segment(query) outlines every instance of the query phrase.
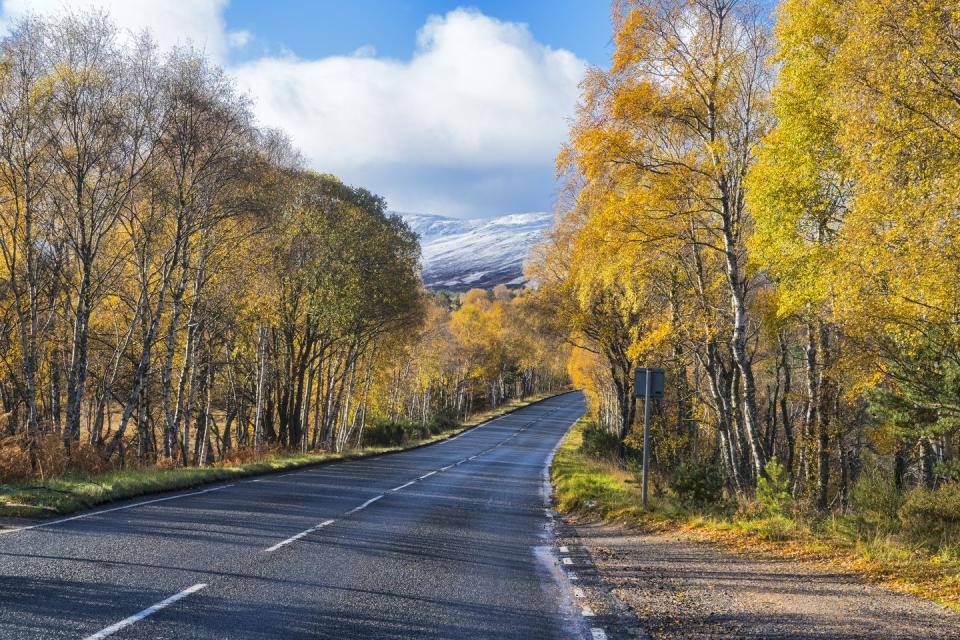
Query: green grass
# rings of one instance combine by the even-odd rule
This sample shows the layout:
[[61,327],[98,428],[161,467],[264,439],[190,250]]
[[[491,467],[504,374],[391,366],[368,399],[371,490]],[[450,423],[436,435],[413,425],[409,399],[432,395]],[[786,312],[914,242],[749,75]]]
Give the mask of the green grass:
[[929,598],[960,612],[960,556],[951,548],[934,554],[920,545],[875,527],[867,526],[855,516],[835,516],[807,519],[782,515],[764,516],[749,508],[738,509],[733,504],[721,504],[712,509],[697,508],[680,503],[666,491],[652,491],[647,509],[641,506],[641,492],[631,472],[587,454],[580,449],[586,421],[582,420],[572,429],[559,448],[551,467],[555,505],[559,511],[576,517],[600,519],[650,531],[670,530],[700,540],[739,550],[767,553],[775,556],[828,565],[830,569],[850,572],[901,591]]
[[118,500],[144,495],[191,488],[207,484],[292,469],[345,459],[353,459],[394,452],[422,446],[452,437],[493,418],[516,410],[552,396],[548,394],[508,402],[494,410],[482,412],[472,416],[458,427],[434,436],[393,447],[372,447],[335,452],[277,454],[253,462],[231,466],[126,469],[97,474],[73,474],[42,480],[28,480],[0,485],[0,516],[15,517],[39,517],[67,514]]

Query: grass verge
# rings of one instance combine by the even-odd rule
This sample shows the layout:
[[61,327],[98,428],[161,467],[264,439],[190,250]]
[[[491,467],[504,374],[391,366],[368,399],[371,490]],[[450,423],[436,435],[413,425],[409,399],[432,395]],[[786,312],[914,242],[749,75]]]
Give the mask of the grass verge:
[[335,452],[296,454],[275,454],[253,462],[230,466],[184,467],[162,469],[150,468],[116,470],[100,474],[84,474],[66,475],[43,480],[31,480],[0,485],[0,517],[42,517],[67,514],[110,502],[138,496],[191,488],[211,483],[293,469],[340,460],[361,458],[406,450],[434,443],[454,436],[494,418],[530,405],[558,394],[543,394],[505,403],[496,409],[475,414],[455,428],[434,436],[391,447],[372,447]]
[[581,451],[582,435],[586,420],[575,424],[557,451],[551,469],[555,505],[558,511],[572,516],[604,520],[647,531],[668,531],[681,533],[688,539],[713,543],[732,550],[764,553],[775,557],[813,563],[834,571],[855,574],[872,582],[933,600],[960,613],[960,560],[952,553],[933,554],[919,546],[887,534],[866,535],[851,517],[836,516],[810,520],[780,516],[764,518],[728,507],[706,510],[680,504],[669,496],[654,493],[646,510],[641,505],[641,493],[632,473]]

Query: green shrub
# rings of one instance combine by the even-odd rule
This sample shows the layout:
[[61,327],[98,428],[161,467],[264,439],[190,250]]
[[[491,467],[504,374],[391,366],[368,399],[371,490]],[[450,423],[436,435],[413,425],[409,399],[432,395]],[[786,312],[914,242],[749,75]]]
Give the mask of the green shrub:
[[604,428],[594,423],[588,423],[583,431],[581,449],[586,453],[596,458],[613,462],[617,462],[621,460],[621,441],[617,435]]
[[937,477],[947,482],[960,482],[960,459],[950,459],[935,465],[934,472]]
[[429,425],[429,430],[432,435],[437,435],[456,428],[460,426],[458,419],[453,411],[443,411],[434,416]]
[[780,516],[786,517],[792,506],[793,498],[789,490],[790,479],[786,469],[773,457],[764,467],[765,477],[761,477],[757,483],[756,496],[758,511],[762,514],[769,517]]
[[391,421],[378,421],[365,429],[363,440],[363,446],[387,447],[398,446],[413,441],[425,439],[431,436],[440,434],[460,426],[455,416],[447,413],[440,413],[433,417],[428,424],[403,420]]
[[904,492],[896,488],[892,478],[874,472],[862,475],[852,486],[850,494],[851,505],[857,517],[866,522],[876,525],[883,525],[891,527],[898,525],[898,513],[904,502],[905,498]]
[[365,429],[363,440],[364,446],[385,447],[398,446],[413,440],[423,439],[432,434],[428,425],[406,421],[379,421]]
[[716,505],[722,501],[724,482],[721,472],[714,464],[707,462],[681,463],[670,476],[668,484],[680,500],[695,506],[707,506]]
[[363,434],[363,445],[378,447],[395,446],[402,443],[405,436],[404,425],[398,422],[383,421],[374,423],[366,428]]
[[935,549],[956,545],[960,545],[960,484],[947,484],[935,490],[916,489],[908,493],[899,513],[904,533],[914,540]]

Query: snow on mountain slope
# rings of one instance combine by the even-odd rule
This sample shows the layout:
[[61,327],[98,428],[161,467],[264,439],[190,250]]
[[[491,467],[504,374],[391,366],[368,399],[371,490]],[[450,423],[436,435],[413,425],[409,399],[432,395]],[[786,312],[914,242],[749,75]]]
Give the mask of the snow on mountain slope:
[[548,213],[524,213],[492,218],[464,220],[424,214],[400,213],[402,217],[420,237],[423,256],[423,279],[427,288],[461,291],[476,287],[489,288],[501,283],[520,287],[525,281],[522,268],[530,249],[553,224],[553,215]]

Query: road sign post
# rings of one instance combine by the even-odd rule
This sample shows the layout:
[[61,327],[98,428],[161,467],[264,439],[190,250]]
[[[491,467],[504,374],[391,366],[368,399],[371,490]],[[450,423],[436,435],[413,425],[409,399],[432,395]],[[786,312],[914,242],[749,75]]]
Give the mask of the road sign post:
[[645,508],[648,503],[648,486],[650,443],[649,425],[650,411],[650,400],[663,398],[665,378],[665,373],[663,369],[637,368],[635,372],[634,396],[644,398],[642,478],[642,503]]

